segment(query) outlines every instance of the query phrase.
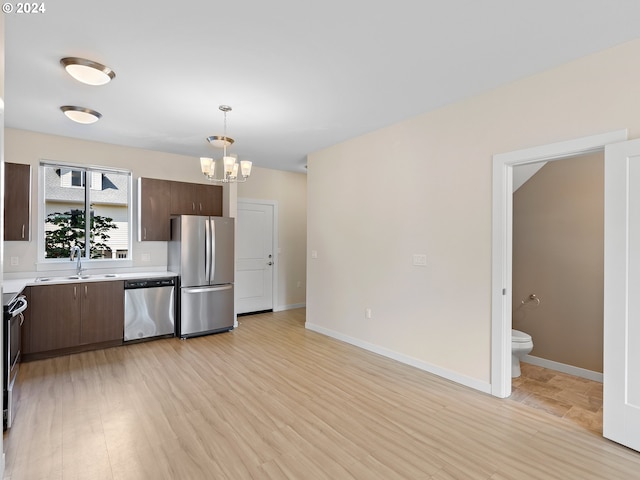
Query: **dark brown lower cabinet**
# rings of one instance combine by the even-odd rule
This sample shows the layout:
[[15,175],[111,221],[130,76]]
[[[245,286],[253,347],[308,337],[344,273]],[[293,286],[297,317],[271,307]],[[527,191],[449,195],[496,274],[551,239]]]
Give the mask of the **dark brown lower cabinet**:
[[109,281],[105,282],[91,282],[82,284],[81,332],[80,337],[81,344],[91,344],[117,340],[122,341],[124,334],[124,286],[122,281]]
[[24,352],[26,360],[62,354],[120,344],[123,339],[124,317],[124,286],[122,281],[73,283],[36,286],[30,288],[30,323],[28,331],[29,338],[24,343],[28,345],[28,352]]
[[81,307],[78,293],[82,284],[73,284],[55,284],[35,287],[31,288],[30,320],[31,326],[30,353],[36,353],[60,349],[80,344],[80,319]]

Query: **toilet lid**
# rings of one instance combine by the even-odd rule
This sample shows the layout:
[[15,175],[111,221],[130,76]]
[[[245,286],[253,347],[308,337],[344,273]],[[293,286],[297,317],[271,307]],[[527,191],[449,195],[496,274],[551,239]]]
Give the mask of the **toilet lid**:
[[512,329],[512,341],[522,343],[531,341],[531,336],[523,332],[518,330]]

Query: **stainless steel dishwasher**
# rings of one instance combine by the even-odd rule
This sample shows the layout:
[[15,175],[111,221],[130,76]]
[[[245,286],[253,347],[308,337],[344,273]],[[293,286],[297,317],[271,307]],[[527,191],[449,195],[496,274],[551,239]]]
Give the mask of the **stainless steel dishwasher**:
[[175,277],[162,277],[130,280],[124,282],[125,303],[125,314],[124,337],[125,342],[164,336],[175,336],[176,293],[175,289],[176,283]]

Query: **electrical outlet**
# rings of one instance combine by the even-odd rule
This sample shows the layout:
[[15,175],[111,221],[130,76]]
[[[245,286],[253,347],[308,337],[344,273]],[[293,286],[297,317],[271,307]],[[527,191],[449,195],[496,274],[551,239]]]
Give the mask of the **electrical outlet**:
[[318,258],[318,254],[317,250],[312,250],[311,253],[311,258],[316,259]]
[[370,308],[365,308],[365,318],[368,319],[372,319],[372,309]]
[[13,255],[10,259],[10,262],[11,266],[18,266],[19,264],[19,257],[13,257]]
[[301,288],[301,281],[297,281],[297,288]]
[[150,254],[148,253],[143,253],[141,256],[141,260],[144,262],[150,262]]

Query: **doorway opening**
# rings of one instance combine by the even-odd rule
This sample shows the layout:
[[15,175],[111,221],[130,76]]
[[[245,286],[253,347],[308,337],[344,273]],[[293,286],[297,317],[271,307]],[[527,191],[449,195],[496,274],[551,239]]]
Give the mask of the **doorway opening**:
[[493,217],[492,240],[492,332],[491,391],[492,395],[502,398],[510,397],[512,388],[511,375],[511,339],[512,317],[513,267],[513,170],[515,166],[535,164],[544,161],[549,162],[601,151],[609,144],[627,140],[627,130],[616,131],[528,149],[494,155],[493,164]]
[[561,160],[514,167],[513,217],[512,328],[532,337],[533,350],[520,360],[521,375],[512,379],[511,400],[568,421],[602,436],[604,293],[604,153],[599,151],[591,154],[565,158]]

